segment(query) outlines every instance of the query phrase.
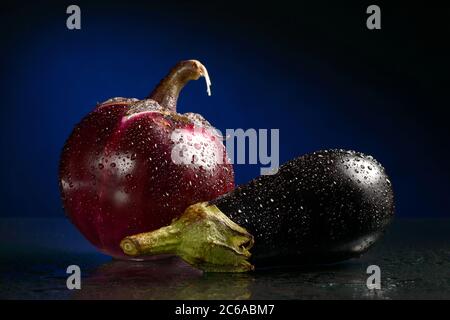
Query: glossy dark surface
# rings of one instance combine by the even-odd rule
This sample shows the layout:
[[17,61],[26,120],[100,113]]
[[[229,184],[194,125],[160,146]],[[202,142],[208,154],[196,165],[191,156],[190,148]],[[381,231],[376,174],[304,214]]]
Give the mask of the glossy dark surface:
[[291,160],[281,166],[276,174],[259,177],[223,196],[209,202],[215,205],[234,222],[247,229],[254,237],[255,243],[251,251],[256,268],[265,265],[278,265],[284,263],[310,264],[341,261],[359,255],[369,249],[382,234],[394,215],[394,196],[391,183],[382,165],[372,157],[353,151],[332,149],[314,152]]
[[[266,269],[255,273],[241,274],[204,274],[188,266],[177,258],[169,258],[157,261],[135,262],[113,261],[108,257],[98,253],[88,244],[68,221],[63,219],[36,219],[22,220],[0,219],[0,298],[5,299],[424,299],[450,299],[450,220],[399,220],[394,222],[383,239],[361,258],[321,268],[288,268]],[[72,264],[79,265],[82,272],[82,289],[71,291],[66,288],[66,267]],[[366,286],[366,268],[374,264],[381,268],[381,290],[368,290]]]

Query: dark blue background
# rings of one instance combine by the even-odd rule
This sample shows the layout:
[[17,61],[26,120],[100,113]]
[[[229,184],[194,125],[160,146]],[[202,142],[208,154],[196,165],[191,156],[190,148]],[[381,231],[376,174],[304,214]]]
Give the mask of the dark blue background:
[[[449,217],[449,168],[447,98],[448,56],[443,44],[449,40],[449,30],[441,16],[442,8],[427,9],[401,5],[397,7],[382,5],[382,30],[368,31],[365,25],[367,3],[343,6],[321,1],[314,4],[266,3],[259,2],[243,4],[200,2],[96,2],[75,1],[82,9],[82,30],[70,32],[66,27],[66,7],[73,2],[62,1],[58,3],[3,3],[1,9],[1,136],[1,216],[63,216],[58,189],[57,170],[60,151],[73,126],[99,102],[115,96],[144,98],[175,62],[195,57],[207,66],[213,82],[212,97],[206,97],[204,81],[191,82],[184,90],[179,102],[179,112],[199,112],[218,128],[280,128],[280,162],[323,148],[348,148],[371,154],[385,166],[392,179],[397,199],[397,215],[403,217]],[[236,183],[244,183],[259,174],[260,165],[235,165]]]

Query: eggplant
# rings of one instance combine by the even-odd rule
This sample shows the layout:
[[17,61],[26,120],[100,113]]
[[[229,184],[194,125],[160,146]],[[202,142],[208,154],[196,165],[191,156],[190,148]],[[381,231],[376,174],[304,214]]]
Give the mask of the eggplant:
[[314,152],[297,158],[282,165],[276,174],[261,176],[212,201],[197,203],[187,208],[183,214],[169,225],[155,231],[127,237],[120,243],[125,254],[136,257],[143,255],[168,253],[178,255],[192,265],[205,271],[220,272],[242,272],[265,266],[319,264],[332,263],[356,257],[367,251],[384,232],[394,215],[394,197],[391,183],[382,165],[372,157],[359,152],[334,149]]

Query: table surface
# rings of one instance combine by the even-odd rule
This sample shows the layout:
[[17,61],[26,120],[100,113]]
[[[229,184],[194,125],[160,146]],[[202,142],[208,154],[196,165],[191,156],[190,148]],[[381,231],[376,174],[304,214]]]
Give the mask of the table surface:
[[[191,267],[176,257],[168,257],[154,261],[138,262],[116,261],[97,252],[76,230],[66,219],[0,219],[0,298],[5,299],[450,299],[450,220],[397,220],[390,227],[383,239],[361,258],[349,260],[343,263],[316,268],[285,267],[244,274],[203,273]],[[70,265],[80,265],[82,275],[81,290],[68,290],[66,286],[66,268]],[[381,270],[381,290],[369,290],[366,285],[367,275],[366,270],[369,265],[378,265]]]

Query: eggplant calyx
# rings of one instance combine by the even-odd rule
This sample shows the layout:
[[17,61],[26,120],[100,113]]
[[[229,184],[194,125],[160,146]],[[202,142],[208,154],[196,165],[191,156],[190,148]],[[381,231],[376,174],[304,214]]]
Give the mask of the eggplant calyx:
[[254,266],[248,261],[251,255],[250,250],[254,243],[254,239],[252,235],[231,220],[214,205],[209,205],[206,201],[189,206],[180,217],[172,221],[170,225],[151,232],[130,236],[123,239],[121,243],[121,247],[125,254],[133,256],[159,254],[175,254],[193,266],[207,272],[244,272],[253,270]]

